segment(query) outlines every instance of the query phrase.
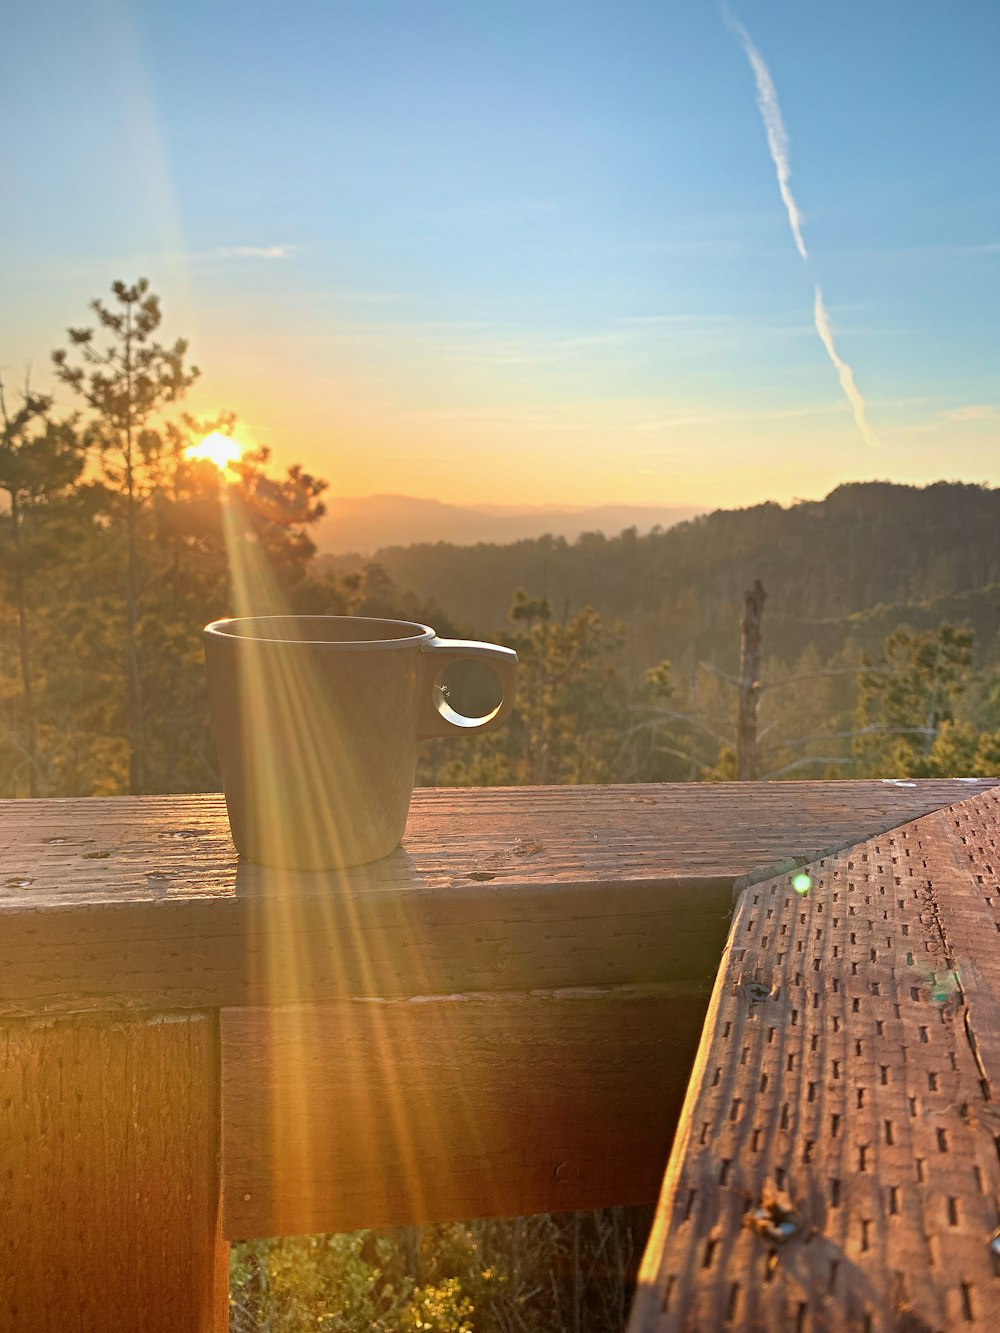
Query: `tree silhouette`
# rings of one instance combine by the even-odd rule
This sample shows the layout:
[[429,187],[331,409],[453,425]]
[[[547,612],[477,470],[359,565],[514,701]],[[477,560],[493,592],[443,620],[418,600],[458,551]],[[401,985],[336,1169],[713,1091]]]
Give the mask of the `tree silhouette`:
[[83,455],[78,447],[72,422],[53,422],[49,416],[53,398],[32,393],[26,384],[19,407],[9,408],[3,384],[0,379],[0,489],[7,493],[10,509],[5,521],[10,539],[1,549],[3,566],[10,574],[18,627],[18,649],[23,709],[22,724],[23,742],[9,732],[7,740],[22,750],[28,773],[28,795],[45,795],[45,778],[39,750],[37,706],[35,695],[35,665],[29,612],[31,579],[62,553],[46,540],[40,521],[77,481],[83,468]]
[[931,755],[943,724],[955,722],[954,703],[968,685],[972,660],[972,633],[967,629],[944,623],[935,631],[916,633],[901,625],[886,638],[880,662],[863,661],[864,671],[859,682],[856,728],[860,734],[854,741],[855,752],[867,773],[873,776],[905,776],[919,771]]
[[120,520],[125,535],[124,594],[126,617],[125,659],[128,698],[130,790],[136,794],[146,790],[147,776],[144,699],[140,666],[140,608],[143,586],[139,549],[139,525],[150,494],[143,475],[156,461],[164,443],[156,424],[163,408],[179,400],[198,376],[198,369],[185,367],[186,342],[181,338],[168,348],[152,339],[162,320],[159,298],[150,292],[147,278],[128,285],[118,280],[112,285],[113,305],[95,299],[91,304],[106,342],[100,347],[93,328],[69,328],[70,346],[82,363],[73,365],[65,348],[52,353],[57,376],[87,403],[93,414],[85,431],[85,443],[98,454],[106,481],[124,503]]

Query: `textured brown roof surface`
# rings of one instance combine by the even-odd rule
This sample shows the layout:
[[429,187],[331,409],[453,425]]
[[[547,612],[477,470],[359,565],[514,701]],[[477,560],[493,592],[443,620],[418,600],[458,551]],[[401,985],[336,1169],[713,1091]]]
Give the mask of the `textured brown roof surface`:
[[1000,989],[1000,793],[986,791],[813,864],[807,891],[798,893],[787,875],[745,889],[735,915],[673,1150],[629,1328],[634,1333],[678,1333],[682,1330],[904,1331],[910,1333],[1000,1328]]

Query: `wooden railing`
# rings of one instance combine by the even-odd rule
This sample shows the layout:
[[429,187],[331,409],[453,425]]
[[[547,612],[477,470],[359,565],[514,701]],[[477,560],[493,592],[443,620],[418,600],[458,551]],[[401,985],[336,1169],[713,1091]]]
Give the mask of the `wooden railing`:
[[353,871],[309,874],[269,871],[236,862],[220,797],[170,797],[8,802],[0,810],[0,1327],[12,1330],[223,1330],[227,1325],[228,1241],[255,1237],[653,1201],[658,1195],[741,877],[801,864],[987,789],[992,784],[868,782],[417,792],[403,847],[385,861]]

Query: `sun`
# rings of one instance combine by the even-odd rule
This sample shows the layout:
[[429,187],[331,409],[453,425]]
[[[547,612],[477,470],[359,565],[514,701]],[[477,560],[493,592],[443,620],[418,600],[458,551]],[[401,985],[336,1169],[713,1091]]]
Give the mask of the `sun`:
[[211,462],[222,472],[228,471],[233,463],[239,460],[245,448],[233,439],[219,432],[212,432],[197,443],[187,446],[184,451],[184,456],[188,459]]

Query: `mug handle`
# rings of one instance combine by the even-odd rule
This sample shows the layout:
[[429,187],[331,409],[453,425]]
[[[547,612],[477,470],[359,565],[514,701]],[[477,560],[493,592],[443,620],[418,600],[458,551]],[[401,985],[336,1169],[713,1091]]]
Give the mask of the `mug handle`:
[[[421,645],[421,651],[428,656],[423,663],[422,699],[417,726],[417,739],[426,739],[451,735],[457,730],[469,734],[486,732],[499,725],[512,709],[516,693],[517,655],[513,649],[494,644],[475,641],[444,639],[436,637]],[[489,713],[480,717],[470,717],[458,712],[449,704],[443,682],[445,671],[455,662],[469,659],[484,661],[495,671],[500,680],[502,692],[501,702]]]

